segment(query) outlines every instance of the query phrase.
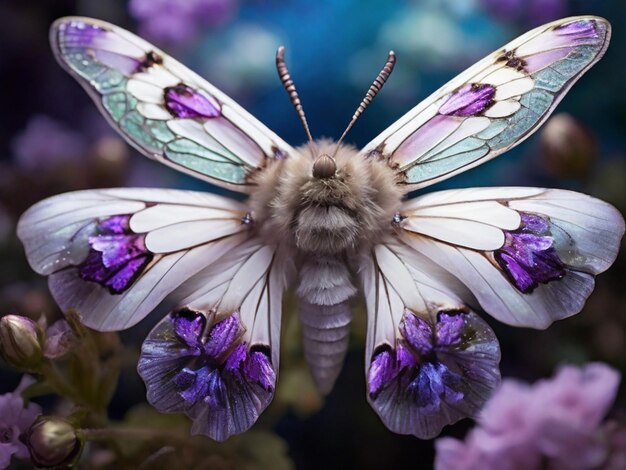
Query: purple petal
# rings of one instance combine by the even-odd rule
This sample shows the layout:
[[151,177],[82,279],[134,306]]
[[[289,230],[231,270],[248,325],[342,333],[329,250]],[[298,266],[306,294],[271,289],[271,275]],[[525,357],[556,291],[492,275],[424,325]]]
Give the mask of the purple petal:
[[236,347],[234,351],[230,354],[226,360],[225,365],[225,370],[232,372],[236,372],[241,369],[242,366],[247,357],[247,343],[242,343]]
[[416,315],[411,311],[407,309],[402,318],[399,328],[402,335],[408,342],[413,347],[422,355],[426,355],[433,351],[433,331],[429,323]]
[[521,224],[522,230],[527,232],[541,235],[547,233],[549,230],[549,221],[540,215],[522,212],[520,212],[521,220]]
[[374,399],[378,395],[382,388],[386,387],[398,374],[398,370],[396,366],[396,361],[392,350],[383,350],[374,355],[370,365],[367,377],[369,395]]
[[252,351],[249,355],[246,361],[245,360],[243,371],[247,380],[254,382],[262,386],[265,390],[272,391],[274,390],[276,379],[276,375],[269,359],[268,355],[261,351]]
[[529,293],[538,285],[532,275],[526,271],[526,269],[520,265],[514,257],[506,253],[500,253],[496,258],[500,266],[508,273],[517,289],[524,293]]
[[183,369],[180,373],[175,376],[174,380],[178,389],[180,386],[179,393],[182,398],[191,405],[205,398],[210,387],[209,378],[214,371],[210,371],[209,367],[203,367],[196,371],[187,368]]
[[207,378],[207,388],[204,400],[211,408],[223,408],[227,406],[228,402],[228,392],[220,374],[219,370],[213,370]]
[[438,362],[432,363],[427,362],[420,367],[418,374],[414,381],[408,386],[409,390],[415,393],[415,405],[423,412],[429,414],[438,411],[441,406],[441,401],[445,400],[449,405],[453,405],[464,398],[464,393],[460,390],[462,386],[462,379],[460,375],[451,371],[443,364]]
[[436,327],[437,346],[452,346],[460,343],[462,334],[465,327],[464,313],[453,314],[442,312],[438,316]]
[[466,84],[461,88],[452,93],[439,109],[439,113],[443,115],[450,115],[464,117],[477,115],[483,111],[492,104],[495,93],[495,89],[492,85],[486,84]]
[[217,323],[212,327],[205,345],[205,352],[209,357],[218,358],[224,354],[227,350],[231,348],[234,342],[243,331],[243,329],[240,324],[238,313],[234,313],[218,323]]
[[171,313],[170,317],[174,332],[178,339],[184,343],[187,347],[199,347],[201,336],[205,328],[206,322],[206,318],[202,313],[185,308]]
[[171,112],[173,116],[183,118],[194,118],[198,117],[211,118],[220,116],[221,112],[219,105],[214,100],[210,100],[202,94],[186,85],[181,84],[173,87],[166,88],[164,96],[165,104],[166,108]]

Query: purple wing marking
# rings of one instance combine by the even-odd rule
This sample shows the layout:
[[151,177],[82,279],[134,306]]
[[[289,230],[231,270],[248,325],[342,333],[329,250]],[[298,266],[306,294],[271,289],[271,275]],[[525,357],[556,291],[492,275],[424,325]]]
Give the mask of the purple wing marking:
[[181,118],[194,118],[198,117],[207,118],[212,118],[220,116],[221,112],[219,104],[214,100],[210,99],[185,84],[180,84],[173,87],[166,88],[164,94],[164,99],[165,105],[168,110],[173,116]]
[[96,228],[97,235],[89,237],[90,250],[88,256],[78,267],[78,272],[81,279],[98,283],[103,286],[108,288],[111,294],[120,294],[127,290],[140,275],[153,258],[153,254],[145,247],[145,235],[133,233],[129,227],[130,215],[109,217],[100,222]]

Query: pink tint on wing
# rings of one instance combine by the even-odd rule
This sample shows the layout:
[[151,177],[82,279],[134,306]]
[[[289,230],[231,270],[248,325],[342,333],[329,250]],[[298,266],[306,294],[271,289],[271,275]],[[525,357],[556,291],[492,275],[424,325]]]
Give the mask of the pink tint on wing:
[[398,148],[394,153],[393,158],[393,163],[397,164],[401,167],[408,163],[415,161],[417,157],[433,147],[454,132],[460,125],[462,120],[454,117],[437,115],[423,125],[407,138]]

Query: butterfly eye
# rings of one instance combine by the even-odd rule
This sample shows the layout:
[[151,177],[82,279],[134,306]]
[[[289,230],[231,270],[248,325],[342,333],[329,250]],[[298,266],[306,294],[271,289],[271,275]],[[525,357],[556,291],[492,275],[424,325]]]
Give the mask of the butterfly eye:
[[334,176],[337,169],[336,161],[330,156],[326,154],[322,154],[314,163],[313,168],[313,177],[320,179],[325,179],[330,178]]

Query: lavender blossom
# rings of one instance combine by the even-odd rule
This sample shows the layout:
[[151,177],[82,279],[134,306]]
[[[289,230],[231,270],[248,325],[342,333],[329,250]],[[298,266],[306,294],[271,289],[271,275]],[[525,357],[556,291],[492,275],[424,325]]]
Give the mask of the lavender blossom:
[[12,456],[23,459],[29,457],[29,452],[27,448],[19,439],[20,435],[27,431],[41,413],[41,407],[33,402],[24,407],[24,402],[20,395],[22,390],[33,382],[32,378],[28,376],[24,376],[18,388],[13,392],[0,395],[0,470],[9,466]]
[[237,6],[235,0],[131,0],[129,7],[131,15],[140,22],[140,35],[159,41],[174,43],[184,43],[194,38],[199,32],[203,28],[223,23],[231,16]]
[[528,23],[537,24],[567,16],[568,10],[568,0],[481,0],[483,7],[489,12],[495,16],[508,21],[515,21],[521,19],[525,19]]
[[170,314],[155,327],[143,344],[138,370],[146,384],[148,401],[161,412],[184,412],[194,420],[192,434],[204,434],[221,442],[231,435],[243,432],[250,428],[273,398],[276,380],[276,373],[269,358],[269,351],[248,344],[244,339],[244,330],[237,311],[224,318],[216,319],[214,314],[207,314],[185,308]]
[[543,468],[558,469],[590,469],[601,468],[608,456],[609,441],[601,439],[600,424],[615,398],[620,378],[618,372],[601,363],[592,363],[583,367],[567,366],[560,368],[554,378],[540,381],[531,386],[511,379],[505,380],[484,408],[478,419],[478,426],[471,431],[464,442],[451,438],[443,438],[436,441],[437,454],[435,464],[435,469],[458,470],[479,470]]
[[26,170],[40,171],[77,160],[86,153],[88,146],[82,135],[68,128],[63,124],[45,115],[34,115],[29,121],[25,130],[12,141],[12,149],[17,165]]

